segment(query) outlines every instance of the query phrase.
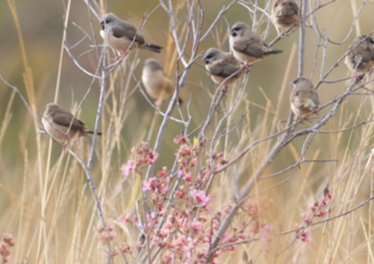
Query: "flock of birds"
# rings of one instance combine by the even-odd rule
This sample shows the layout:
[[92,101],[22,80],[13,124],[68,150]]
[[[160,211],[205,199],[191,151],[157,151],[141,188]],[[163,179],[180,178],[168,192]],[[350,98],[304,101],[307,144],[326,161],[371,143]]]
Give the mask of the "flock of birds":
[[[248,66],[271,55],[281,53],[281,50],[272,50],[262,39],[259,35],[252,31],[248,25],[242,22],[238,22],[231,28],[229,42],[232,53],[226,52],[213,48],[207,50],[203,58],[206,69],[214,83],[225,85],[224,89],[233,84],[248,70]],[[118,59],[126,55],[129,51],[137,49],[145,49],[157,53],[161,52],[162,47],[148,42],[140,35],[134,25],[117,17],[115,14],[110,13],[105,15],[101,23],[101,29],[100,33],[106,44],[119,53],[116,57]],[[76,119],[74,115],[54,103],[50,103],[46,107],[42,121],[46,132],[56,141],[63,143],[64,149],[76,135],[81,136],[94,133],[85,129],[85,124],[81,121]],[[291,108],[300,121],[317,111],[319,103],[318,95],[311,81],[303,76],[292,82],[293,88],[290,96]],[[345,62],[349,69],[354,72],[357,79],[359,73],[366,73],[374,67],[374,40],[369,36],[363,35],[357,37],[349,46]],[[163,67],[156,59],[150,58],[145,61],[142,74],[142,81],[147,92],[151,98],[159,99],[161,93],[165,93],[165,98],[171,98],[175,91],[175,86],[171,80],[164,76]],[[271,21],[281,29],[281,34],[285,35],[286,30],[299,25],[300,18],[299,7],[295,0],[275,0],[271,10]]]

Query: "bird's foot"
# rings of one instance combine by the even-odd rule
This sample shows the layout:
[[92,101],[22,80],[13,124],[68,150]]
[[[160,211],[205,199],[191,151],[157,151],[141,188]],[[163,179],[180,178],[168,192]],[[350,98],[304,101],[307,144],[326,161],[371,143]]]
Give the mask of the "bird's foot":
[[116,61],[120,60],[124,57],[125,53],[119,53],[121,54],[116,54],[115,58],[115,62]]
[[224,86],[221,90],[222,93],[225,94],[228,92],[228,86]]
[[62,145],[63,151],[65,151],[70,142],[70,140],[68,141],[64,144]]

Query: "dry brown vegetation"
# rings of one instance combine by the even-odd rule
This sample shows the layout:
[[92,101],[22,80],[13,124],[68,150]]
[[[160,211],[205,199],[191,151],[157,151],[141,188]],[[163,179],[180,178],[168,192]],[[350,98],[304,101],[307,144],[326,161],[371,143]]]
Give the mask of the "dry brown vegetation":
[[[197,0],[132,1],[117,3],[101,0],[65,1],[59,4],[50,1],[30,4],[8,0],[0,3],[0,14],[4,14],[4,22],[0,27],[0,35],[10,37],[0,45],[1,100],[0,115],[0,232],[13,234],[15,246],[11,248],[10,263],[212,263],[330,263],[374,263],[372,248],[374,183],[373,112],[373,75],[369,73],[359,83],[343,63],[348,46],[357,35],[373,33],[374,2],[367,0],[300,0],[305,21],[281,38],[269,19],[270,0],[201,1]],[[178,84],[176,94],[158,109],[143,90],[140,77],[144,59],[155,55],[146,51],[133,51],[122,61],[114,61],[114,52],[103,45],[99,32],[99,19],[108,11],[134,23],[149,40],[164,47],[162,54],[155,57],[164,63],[165,73]],[[201,55],[209,46],[228,51],[228,30],[236,21],[243,21],[250,25],[272,46],[285,51],[254,64],[249,72],[225,94],[211,82],[202,65]],[[77,114],[90,128],[104,132],[101,138],[89,137],[75,141],[66,152],[45,134],[39,120],[46,104],[53,101]],[[289,102],[290,82],[299,76],[305,76],[311,79],[319,94],[321,103],[318,114],[301,124],[290,112]],[[123,171],[124,165],[142,156],[131,151],[142,147],[157,153],[157,162],[143,162],[126,177]],[[165,193],[155,192],[150,185],[150,179],[169,188]],[[181,106],[174,104],[178,94],[186,102]],[[201,239],[192,246],[184,237]],[[173,143],[178,136],[190,142]],[[186,243],[179,248],[175,241]]]

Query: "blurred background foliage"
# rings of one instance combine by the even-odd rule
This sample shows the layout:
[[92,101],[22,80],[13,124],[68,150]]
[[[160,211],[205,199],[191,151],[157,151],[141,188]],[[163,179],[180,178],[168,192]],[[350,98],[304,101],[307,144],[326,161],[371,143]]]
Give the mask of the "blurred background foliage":
[[[46,104],[53,101],[57,79],[66,2],[41,0],[36,2],[18,1],[17,8],[29,63],[32,70],[36,92],[38,112],[43,112]],[[246,89],[246,99],[266,107],[266,100],[258,88],[261,87],[274,105],[277,101],[278,95],[292,47],[298,43],[298,31],[275,44],[274,48],[284,50],[282,54],[270,57],[253,66]],[[24,71],[15,24],[6,1],[1,1],[0,6],[0,13],[2,20],[0,27],[1,44],[0,49],[0,72],[7,81],[16,86],[26,95],[22,76]],[[20,150],[20,137],[25,138],[25,146],[30,149],[35,148],[35,137],[30,116],[17,95],[12,108],[13,118],[4,138],[1,150],[8,167],[20,162],[14,161],[21,158],[18,154]],[[350,1],[339,0],[318,11],[317,18],[320,29],[334,41],[341,41],[347,36],[353,17]],[[71,108],[74,103],[79,102],[89,86],[91,79],[76,67],[65,51],[62,63],[59,104],[66,109]],[[192,98],[191,113],[194,118],[192,126],[199,124],[207,114],[209,99],[201,87],[213,91],[214,87],[203,69],[195,65],[190,72],[186,86],[182,89],[181,96],[187,103],[190,94]],[[146,102],[141,93],[137,91],[128,102],[131,110],[122,133],[127,146],[131,149],[130,144],[139,132],[141,122],[150,122],[154,111]],[[145,12],[153,10],[159,1],[139,0],[137,1],[106,1],[107,12],[114,12],[122,19],[132,20],[135,25],[139,24]],[[73,1],[67,32],[67,42],[70,47],[84,36],[83,32],[73,25],[73,21],[87,32],[91,33],[87,9],[84,1]],[[158,8],[147,22],[142,33],[148,40],[165,47],[169,24],[168,17],[162,8]],[[227,34],[228,26],[222,18],[211,35],[199,46],[201,52],[212,46],[218,46],[224,50],[228,50]],[[80,118],[93,128],[100,85],[96,82],[93,89],[83,107]],[[310,77],[319,36],[309,27],[306,34],[306,47],[305,76]],[[213,5],[210,1],[201,1],[204,8],[204,32],[213,20],[223,5],[227,5],[229,1],[216,0]],[[368,1],[358,20],[362,34],[372,31],[372,15],[374,11],[374,4]],[[224,16],[231,25],[239,20],[251,24],[249,13],[243,6],[236,4]],[[353,33],[349,40],[341,45],[329,45],[325,69],[329,68],[346,50],[348,45],[355,36]],[[333,85],[322,85],[319,90],[322,103],[330,100],[345,89],[344,85],[335,84]],[[134,70],[139,79],[144,59],[153,56],[164,63],[165,51],[159,55],[145,51],[130,55],[130,60],[137,56],[140,65]],[[178,134],[182,127],[170,121],[162,150],[174,148],[171,143],[174,135]],[[0,82],[0,117],[4,116],[6,106],[12,91]],[[82,65],[93,72],[96,64],[95,54],[92,52],[79,58]],[[263,109],[251,106],[251,121],[255,124],[263,119]],[[328,79],[343,77],[347,75],[345,64],[341,63]],[[278,119],[287,119],[289,107],[288,94],[282,104],[282,113],[277,113]],[[77,56],[90,49],[90,42],[86,40],[72,51]],[[287,84],[297,77],[297,52]],[[99,23],[95,19],[96,36],[100,44]],[[272,26],[267,42],[276,37],[276,32]],[[314,80],[319,76],[320,55]],[[162,162],[170,166],[170,156]],[[258,28],[259,33],[264,31],[265,25]],[[349,98],[351,102],[361,98]],[[121,84],[117,83],[117,89],[121,89]],[[288,86],[286,92],[290,91],[292,86]],[[47,141],[49,137],[45,136],[43,140]],[[358,7],[363,2],[357,1]],[[216,42],[217,31],[219,38]],[[355,103],[348,106],[353,108]],[[173,73],[171,78],[176,79]]]
[[[47,0],[29,1],[21,0],[16,2],[18,14],[27,54],[27,58],[32,71],[37,103],[37,111],[43,113],[46,104],[54,100],[59,64],[65,12],[67,1],[53,1]],[[250,114],[251,126],[256,127],[262,123],[267,102],[259,87],[262,89],[272,104],[276,106],[282,81],[286,82],[286,95],[281,104],[281,112],[276,113],[277,119],[287,119],[289,112],[288,94],[291,90],[289,83],[297,77],[298,55],[298,31],[277,42],[272,48],[284,50],[281,54],[267,58],[252,67],[246,89],[245,96],[248,101],[252,102]],[[31,159],[36,159],[36,136],[32,118],[17,94],[11,109],[13,115],[1,145],[0,183],[4,186],[0,191],[0,212],[5,211],[10,200],[17,196],[21,189],[20,184],[24,176],[24,150],[28,149],[28,154]],[[25,86],[23,78],[24,70],[16,28],[7,1],[0,1],[0,73],[8,82],[17,87],[26,96]],[[114,163],[113,174],[120,175],[120,165],[126,161],[132,147],[145,138],[155,112],[137,90],[129,99],[124,109],[129,113],[122,132],[124,154]],[[215,87],[202,67],[194,65],[181,92],[181,97],[186,103],[191,95],[192,130],[204,120],[208,112],[210,100],[207,91],[213,92]],[[340,42],[348,35],[353,18],[350,0],[338,0],[317,12],[317,20],[321,31],[334,41]],[[69,109],[81,100],[92,80],[77,68],[65,51],[62,63],[60,90],[58,103],[64,108]],[[339,142],[336,135],[318,135],[311,147],[311,157],[318,151],[318,159],[341,158],[348,144],[354,149],[359,140],[355,138],[351,139],[349,133],[345,133]],[[115,12],[121,19],[130,20],[138,26],[145,12],[153,10],[159,3],[155,0],[117,1],[107,0],[105,4],[107,12]],[[67,43],[71,47],[85,35],[73,22],[91,34],[86,3],[82,1],[72,1],[71,13],[67,30]],[[142,34],[149,41],[165,47],[169,25],[169,17],[160,6],[145,24]],[[170,121],[167,128],[156,169],[165,166],[171,167],[177,147],[172,142],[174,136],[180,133],[182,126]],[[227,33],[228,26],[225,20],[221,19],[213,31],[200,46],[200,53],[212,46],[228,51]],[[92,91],[83,105],[80,116],[90,129],[94,127],[99,91],[99,83],[95,82]],[[343,110],[327,123],[326,129],[337,128],[356,114],[357,106],[362,100],[361,96],[353,96],[348,98]],[[308,27],[306,32],[305,63],[305,76],[310,77],[319,37],[312,28]],[[204,11],[204,33],[223,6],[231,2],[227,0],[201,0]],[[311,173],[316,175],[311,184],[316,188],[322,186],[317,182],[328,182],[332,173],[337,171],[336,164],[315,164]],[[368,1],[358,19],[361,35],[373,30],[374,1]],[[348,41],[340,45],[328,45],[325,71],[346,51],[348,46],[357,34],[356,27]],[[242,6],[236,3],[224,16],[231,26],[239,20],[252,24],[249,12]],[[318,90],[322,104],[341,94],[346,87],[343,83],[329,85],[321,85]],[[155,55],[147,51],[133,52],[129,57],[130,61],[139,60],[135,73],[140,80],[143,61],[149,57],[155,57],[164,64],[173,63],[164,61],[166,54]],[[275,160],[268,172],[270,174],[294,163],[291,150],[287,148]],[[0,81],[0,122],[4,117],[6,108],[13,91]],[[98,59],[94,51],[79,58],[80,63],[93,73]],[[287,189],[297,188],[303,180],[300,176],[280,188],[279,198],[287,199],[288,194]],[[348,76],[348,69],[342,62],[328,78],[329,80]],[[91,42],[86,39],[72,51],[76,57],[90,49]],[[285,69],[294,46],[296,52],[289,77],[284,81]],[[313,82],[318,81],[321,59],[321,52],[317,61]],[[96,39],[101,43],[99,23],[94,19]],[[61,152],[61,147],[55,144],[53,148],[54,160],[58,158]],[[268,43],[278,35],[272,25],[267,40]],[[357,118],[364,118],[373,110],[367,106]],[[249,179],[251,169],[242,174],[242,183]],[[298,138],[293,145],[299,150],[304,138]],[[0,221],[0,231],[4,231],[10,223]],[[115,89],[121,89],[126,80],[115,83]],[[286,173],[283,178],[299,173],[298,169]],[[41,138],[43,144],[47,144],[50,138],[43,134]],[[257,29],[257,33],[263,33],[267,25],[262,25]],[[85,181],[84,173],[81,174],[80,184]],[[357,0],[357,6],[361,5],[364,0]],[[166,110],[167,105],[165,101],[161,109]],[[174,110],[172,115],[179,117],[178,112]],[[260,0],[258,5],[263,6],[264,1]],[[176,80],[174,70],[171,79]],[[106,131],[104,121],[101,130]],[[132,88],[137,85],[131,80]],[[302,127],[311,125],[307,122]],[[155,131],[158,132],[159,122]],[[198,63],[203,64],[202,59]]]
[[[62,1],[53,1],[41,0],[36,2],[18,1],[17,8],[30,66],[32,68],[37,99],[37,110],[42,113],[46,104],[53,101],[56,84],[66,3]],[[278,91],[284,75],[285,66],[289,58],[292,46],[298,44],[298,32],[278,42],[273,48],[285,50],[282,54],[270,57],[252,67],[246,90],[247,99],[261,105],[266,105],[265,99],[259,91],[258,86],[263,88],[270,100],[275,103],[278,95]],[[16,86],[25,94],[22,74],[24,73],[16,28],[6,1],[1,1],[0,6],[0,13],[2,20],[0,27],[1,44],[0,49],[0,72],[7,81]],[[321,29],[331,40],[340,41],[346,37],[353,19],[350,1],[339,0],[318,11],[317,19]],[[74,102],[79,102],[89,85],[91,78],[79,70],[65,52],[62,64],[62,77],[60,87],[59,103],[66,109],[70,108]],[[2,149],[11,165],[19,150],[19,137],[28,135],[29,139],[25,141],[28,148],[35,148],[34,133],[25,133],[21,128],[32,121],[20,99],[16,96],[15,102],[12,108],[13,118],[2,145]],[[191,112],[197,125],[207,113],[207,98],[200,86],[203,85],[212,91],[213,87],[205,71],[201,67],[193,66],[188,81],[182,92],[182,98],[187,102],[190,94],[192,97]],[[131,19],[135,25],[138,25],[143,15],[157,6],[159,1],[139,0],[137,1],[107,1],[107,12],[114,12],[123,19]],[[139,122],[150,119],[154,112],[140,93],[136,92],[130,100],[136,103],[127,121],[126,129],[122,132],[126,143],[130,142],[138,130]],[[86,4],[82,1],[75,1],[72,5],[72,10],[67,31],[67,43],[71,46],[84,37],[83,32],[72,24],[72,21],[91,34]],[[169,21],[161,7],[150,17],[142,33],[149,40],[162,46],[166,45]],[[318,36],[309,27],[306,36],[306,53],[305,74],[310,77]],[[99,90],[97,83],[83,107],[81,118],[92,128]],[[207,29],[223,5],[230,2],[217,0],[212,4],[208,1],[202,1],[205,22],[203,32]],[[240,5],[235,5],[224,16],[231,25],[238,21],[243,21],[252,24],[248,11]],[[368,2],[359,18],[362,34],[372,30],[372,17],[374,6],[372,2]],[[329,45],[326,65],[327,69],[346,51],[348,44],[355,37],[354,33],[348,42],[338,46]],[[321,101],[326,102],[344,89],[344,85],[324,85],[319,90]],[[0,116],[3,116],[12,90],[0,82]],[[221,49],[228,50],[228,42],[217,43],[211,35],[200,45],[200,52],[219,43]],[[141,77],[141,69],[144,59],[153,56],[162,61],[166,54],[155,55],[145,51],[139,53],[140,64],[135,71],[137,76]],[[79,59],[82,64],[92,71],[92,58],[95,54],[91,53]],[[216,28],[220,36],[226,34],[228,29],[225,21],[221,19]],[[338,69],[334,71],[331,77],[341,77],[348,73],[342,62]],[[77,55],[88,50],[90,42],[86,41],[73,51]],[[292,73],[288,83],[297,77],[297,56],[295,56]],[[278,114],[280,119],[285,119],[288,114],[288,100],[284,100],[284,112]],[[254,122],[262,116],[262,111],[253,107],[252,110]],[[178,133],[181,128],[176,125],[171,125],[174,129],[167,132],[168,138]],[[277,35],[273,27],[267,41],[269,42]],[[97,38],[100,43],[99,24],[95,21]],[[261,33],[265,27],[261,26],[257,32]],[[357,1],[358,7],[363,1]],[[317,63],[317,74],[320,67]]]

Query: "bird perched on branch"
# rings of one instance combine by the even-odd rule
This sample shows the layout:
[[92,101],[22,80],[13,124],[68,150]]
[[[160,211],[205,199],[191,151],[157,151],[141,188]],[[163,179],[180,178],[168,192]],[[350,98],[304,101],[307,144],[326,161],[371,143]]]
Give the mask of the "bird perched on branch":
[[157,53],[161,52],[162,47],[145,41],[145,39],[137,32],[137,28],[132,24],[126,21],[119,19],[116,15],[112,13],[107,13],[104,17],[102,21],[100,22],[101,28],[100,34],[109,46],[123,55],[127,52],[130,47],[130,50],[139,49],[145,49]]
[[253,63],[273,54],[277,54],[282,52],[282,50],[272,50],[262,39],[259,35],[252,31],[250,27],[246,24],[242,22],[237,22],[232,28],[230,34],[229,40],[231,49],[235,57],[242,62],[246,63],[246,65]]
[[205,65],[206,69],[209,73],[213,82],[217,84],[221,84],[226,78],[230,77],[225,84],[226,88],[229,85],[234,84],[242,75],[245,69],[242,65],[232,54],[225,52],[219,50],[215,48],[209,48],[206,52],[203,58]]
[[[145,61],[142,73],[142,81],[144,85],[145,89],[150,97],[157,100],[161,100],[161,95],[162,91],[164,92],[162,100],[165,99],[170,99],[174,93],[176,88],[172,81],[166,77],[165,78],[163,68],[157,60],[153,58],[150,58]],[[178,98],[180,105],[183,101],[179,98]]]
[[350,70],[355,72],[356,79],[358,79],[357,74],[369,71],[373,68],[374,64],[374,41],[370,36],[362,35],[355,38],[353,42],[349,45],[348,49],[349,53],[347,55],[345,59],[345,63]]
[[[42,121],[45,131],[51,136],[54,141],[58,141],[63,143],[63,150],[77,134],[79,136],[84,136],[88,134],[92,134],[95,132],[86,130],[85,125],[83,122],[77,119],[69,112],[63,109],[58,105],[54,103],[49,103],[51,104],[47,104],[46,109],[43,115]],[[98,136],[102,134],[101,132],[98,132]]]
[[291,108],[294,114],[298,116],[301,123],[304,118],[312,114],[317,112],[318,107],[319,103],[319,98],[317,93],[311,81],[304,77],[300,77],[291,83],[293,89],[290,96]]
[[282,35],[286,34],[285,33],[285,30],[291,28],[295,26],[298,26],[300,20],[299,9],[297,2],[294,0],[276,0],[273,5],[271,9],[271,20],[277,27],[281,28]]

